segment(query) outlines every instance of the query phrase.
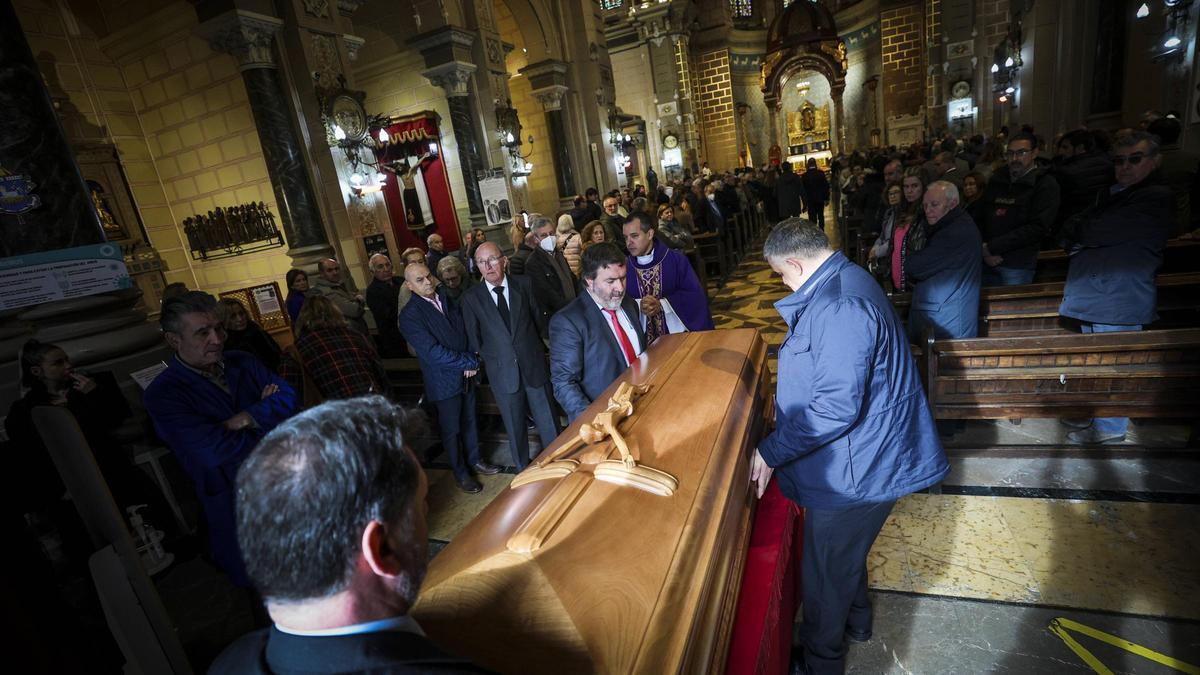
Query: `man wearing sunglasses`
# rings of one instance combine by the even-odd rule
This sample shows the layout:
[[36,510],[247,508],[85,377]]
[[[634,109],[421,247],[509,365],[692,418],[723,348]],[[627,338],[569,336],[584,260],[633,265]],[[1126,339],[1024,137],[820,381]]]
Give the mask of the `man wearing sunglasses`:
[[[1070,262],[1060,315],[1080,320],[1083,333],[1134,331],[1157,319],[1155,273],[1161,264],[1173,217],[1173,196],[1158,170],[1161,159],[1157,137],[1139,130],[1119,139],[1114,148],[1115,185],[1100,193],[1097,205],[1064,223],[1063,235]],[[1118,443],[1125,440],[1128,418],[1097,418],[1093,419],[1064,419],[1062,423],[1075,429],[1067,435],[1070,442],[1084,444]]]
[[1023,132],[1015,135],[1008,141],[1005,166],[998,169],[989,182],[978,210],[983,221],[979,223],[982,235],[983,286],[1006,286],[1032,283],[1041,241],[1051,229],[1060,205],[1060,190],[1058,184],[1047,168],[1036,164],[1036,140],[1033,135]]

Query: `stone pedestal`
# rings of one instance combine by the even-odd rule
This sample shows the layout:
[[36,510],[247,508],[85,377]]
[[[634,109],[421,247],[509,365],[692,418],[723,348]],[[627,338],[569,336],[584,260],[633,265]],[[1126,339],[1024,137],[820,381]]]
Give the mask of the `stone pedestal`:
[[290,247],[288,254],[300,266],[324,258],[333,257],[304,158],[294,116],[288,106],[286,93],[276,61],[275,38],[284,22],[277,18],[243,10],[232,10],[202,24],[198,31],[215,50],[230,53],[238,59],[275,197],[280,219]]

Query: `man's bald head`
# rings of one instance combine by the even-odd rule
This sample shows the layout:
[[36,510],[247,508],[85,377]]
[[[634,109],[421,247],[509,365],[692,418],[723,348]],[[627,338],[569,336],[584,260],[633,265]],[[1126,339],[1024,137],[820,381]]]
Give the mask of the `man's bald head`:
[[393,273],[393,267],[389,256],[382,253],[376,253],[369,258],[368,263],[369,268],[374,278],[382,282],[388,282],[392,279]]
[[923,198],[924,211],[928,224],[935,224],[943,218],[946,214],[959,205],[960,200],[957,188],[952,182],[938,180],[934,182],[927,188]]
[[319,275],[324,279],[332,283],[336,284],[341,282],[341,265],[334,259],[330,258],[319,261],[317,265]]
[[424,298],[432,298],[436,292],[436,282],[428,267],[422,263],[413,263],[406,266],[404,270],[405,283],[412,292]]
[[[483,278],[494,285],[502,285],[507,265],[507,259],[497,244],[490,242],[485,242],[478,247],[474,257],[477,267],[480,271]],[[530,233],[527,237],[532,236]]]

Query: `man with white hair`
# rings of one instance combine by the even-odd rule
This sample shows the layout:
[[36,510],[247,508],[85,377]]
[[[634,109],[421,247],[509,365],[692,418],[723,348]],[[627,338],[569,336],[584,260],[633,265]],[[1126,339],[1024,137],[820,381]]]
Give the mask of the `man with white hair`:
[[407,355],[406,347],[397,325],[398,309],[398,297],[404,282],[395,277],[391,260],[385,253],[376,253],[370,257],[368,263],[373,279],[366,289],[366,302],[372,314],[378,330],[377,343],[379,354],[385,358],[397,358]]
[[[982,244],[978,227],[960,204],[958,189],[949,181],[936,181],[927,188],[924,197],[925,229],[922,237],[912,238],[905,259],[906,276],[915,283],[909,314],[909,337],[915,343],[921,343],[929,329],[937,339],[975,337],[977,330],[982,262],[978,253]],[[918,245],[923,237],[924,247]]]
[[775,430],[760,442],[751,462],[751,477],[761,498],[773,473],[777,474],[782,495],[806,508],[802,550],[803,622],[791,672],[842,674],[847,641],[869,641],[873,628],[866,567],[867,554],[897,499],[937,483],[947,475],[949,469],[901,322],[871,274],[832,249],[824,232],[807,220],[791,217],[774,226],[763,247],[764,258],[793,293],[774,304],[790,330],[779,350]]

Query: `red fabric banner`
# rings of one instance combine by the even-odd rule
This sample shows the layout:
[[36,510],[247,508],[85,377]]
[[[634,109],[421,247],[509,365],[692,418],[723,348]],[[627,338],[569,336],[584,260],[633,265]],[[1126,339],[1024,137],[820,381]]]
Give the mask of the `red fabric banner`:
[[754,514],[746,563],[741,583],[726,667],[726,675],[785,675],[789,668],[794,618],[800,601],[800,561],[803,543],[803,514],[799,507],[781,494],[777,480],[772,479]]
[[421,171],[425,184],[431,213],[424,214],[425,221],[424,230],[413,230],[408,227],[402,195],[403,185],[400,177],[390,173],[382,191],[397,245],[401,251],[412,246],[427,251],[425,237],[435,232],[443,236],[445,251],[458,250],[461,246],[457,216],[443,158],[437,119],[431,115],[396,122],[386,128],[389,138],[387,148],[374,150],[379,162],[403,161],[412,157],[420,157],[429,152],[431,143],[435,145],[437,152],[421,163]]

